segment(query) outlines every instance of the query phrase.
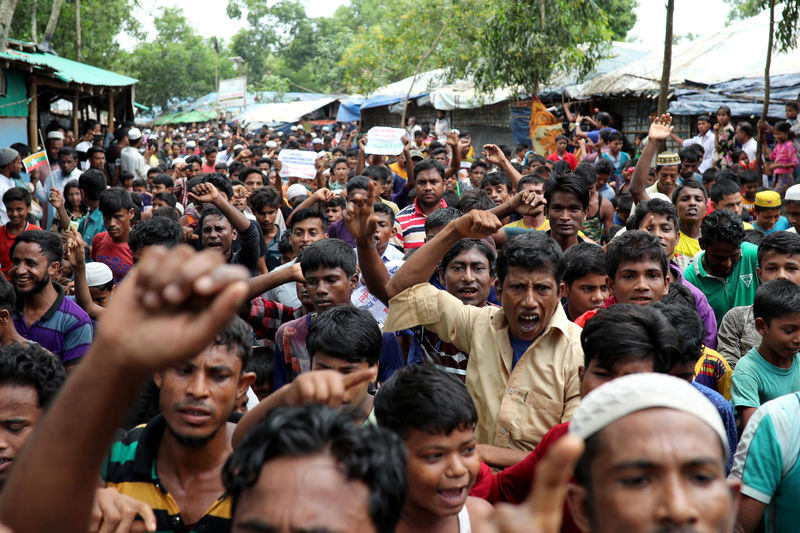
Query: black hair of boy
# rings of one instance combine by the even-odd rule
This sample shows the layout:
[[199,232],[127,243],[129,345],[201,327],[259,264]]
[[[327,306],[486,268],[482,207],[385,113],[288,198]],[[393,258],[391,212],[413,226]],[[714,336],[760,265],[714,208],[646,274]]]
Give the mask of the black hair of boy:
[[170,175],[163,173],[156,175],[153,179],[153,184],[163,185],[171,190],[174,186],[174,182],[173,179]]
[[36,343],[15,344],[0,347],[0,386],[28,386],[36,390],[39,408],[45,409],[55,397],[66,379],[66,371],[60,359],[56,357]]
[[327,231],[327,217],[314,207],[310,207],[295,211],[292,215],[292,218],[288,228],[290,232],[295,225],[305,220],[313,218],[319,219],[323,232]]
[[613,368],[618,361],[629,358],[652,359],[654,372],[667,372],[679,358],[681,343],[676,331],[663,314],[648,306],[632,304],[615,304],[606,308],[600,309],[596,315],[587,321],[581,333],[581,343],[584,354],[584,368],[588,368],[593,359],[602,368]]
[[325,208],[338,207],[345,211],[346,207],[346,201],[344,197],[340,195],[338,195],[329,201],[324,203],[323,206]]
[[586,162],[582,162],[577,165],[574,171],[574,174],[582,178],[586,181],[589,186],[596,184],[597,180],[598,173],[594,166]]
[[[435,210],[431,215],[426,218],[424,229],[427,234],[434,230],[445,227],[450,222],[457,219],[463,215],[461,211],[453,207],[448,207]],[[492,201],[492,207],[494,207],[494,203]]]
[[564,283],[569,287],[577,280],[582,278],[590,274],[595,274],[606,276],[606,254],[601,247],[588,243],[579,243],[567,249],[564,253],[564,259],[566,263],[563,279]]
[[742,185],[753,183],[758,183],[761,181],[758,175],[755,171],[750,170],[746,170],[739,175],[739,180]]
[[353,191],[358,190],[368,191],[369,184],[371,179],[362,175],[351,177],[347,182],[346,187],[347,194],[350,195]]
[[291,242],[289,238],[291,233],[287,231],[282,234],[280,239],[278,243],[278,250],[280,254],[284,254],[293,253],[293,248]]
[[101,193],[99,201],[99,208],[104,217],[111,217],[118,212],[122,210],[128,211],[135,208],[130,195],[125,189],[117,188],[112,188],[106,190]]
[[696,310],[696,300],[690,289],[681,283],[671,283],[669,287],[667,295],[663,297],[662,302],[666,304],[678,304],[688,306],[695,310]]
[[[147,187],[147,183],[144,179],[138,178],[137,178],[132,181],[131,187],[134,188],[138,187],[145,188]],[[121,176],[121,182],[125,180]]]
[[382,333],[375,319],[368,311],[351,306],[338,306],[325,311],[317,316],[311,323],[308,334],[307,343],[308,351],[313,361],[315,353],[322,352],[334,358],[351,363],[365,362],[371,367],[378,363],[381,354],[382,344]]
[[490,273],[494,274],[496,258],[496,253],[485,241],[477,239],[471,239],[465,238],[459,240],[443,257],[438,267],[443,271],[446,270],[449,264],[460,254],[465,251],[475,248],[486,257],[489,267]]
[[[347,413],[340,410],[313,404],[305,407],[285,407],[274,410],[248,433],[234,451],[223,468],[222,476],[226,491],[232,495],[234,515],[241,493],[257,482],[263,465],[271,460],[286,457],[331,456],[342,468],[347,479],[363,481],[369,489],[369,511],[376,533],[393,533],[399,521],[407,493],[406,468],[407,450],[397,434],[370,424],[357,425]],[[307,505],[315,505],[310,500]]]
[[26,206],[30,207],[32,199],[30,192],[26,188],[20,187],[12,187],[6,191],[3,195],[2,200],[5,205],[8,205],[9,203],[17,201],[24,202]]
[[740,192],[740,186],[735,182],[727,178],[723,178],[716,181],[716,182],[712,187],[709,195],[712,202],[716,204],[722,201],[724,197],[735,194]]
[[490,187],[504,185],[509,193],[513,192],[510,177],[504,172],[499,171],[490,173],[481,181],[480,188],[483,189]]
[[6,310],[13,315],[16,307],[16,292],[13,285],[3,277],[0,281],[0,310]]
[[396,220],[394,212],[388,205],[381,202],[374,204],[373,208],[373,212],[377,214],[377,213],[381,213],[387,215],[390,221],[390,225],[394,225]]
[[732,211],[728,210],[716,210],[704,216],[701,226],[701,238],[705,246],[720,242],[728,243],[737,246],[741,245],[744,238],[744,229],[741,217]]
[[478,416],[474,403],[465,385],[458,377],[431,363],[423,363],[406,366],[397,371],[381,387],[376,395],[373,406],[379,426],[390,430],[406,440],[410,435],[412,429],[435,435],[448,435],[455,430],[470,429],[476,427]]
[[563,177],[569,175],[572,171],[570,165],[566,161],[560,160],[553,163],[552,175],[555,177]]
[[556,285],[562,281],[566,267],[563,253],[559,245],[549,236],[545,232],[531,231],[513,237],[504,245],[499,253],[496,265],[497,277],[501,287],[510,267],[519,267],[531,272],[539,270],[549,271],[555,279]]
[[613,164],[609,159],[601,158],[603,159],[598,159],[594,167],[597,174],[606,175],[610,176],[613,172]]
[[79,178],[79,186],[81,190],[89,201],[99,201],[101,193],[107,189],[106,178],[104,172],[98,169],[94,169],[90,168],[81,174]]
[[706,190],[703,185],[699,181],[692,179],[687,179],[682,182],[682,184],[677,187],[673,193],[672,198],[672,202],[677,205],[677,199],[682,191],[685,189],[696,189],[701,191],[705,201],[707,198],[707,194]]
[[523,186],[528,184],[539,185],[539,184],[544,185],[547,180],[539,176],[533,175],[528,175],[521,178],[517,184],[517,192],[523,190]]
[[54,233],[42,230],[29,230],[23,232],[18,235],[9,252],[10,257],[13,258],[16,247],[22,243],[31,243],[39,245],[43,255],[47,256],[48,266],[54,262],[60,262],[63,257],[63,248],[60,237]]
[[219,173],[212,173],[206,175],[203,180],[203,183],[210,183],[218,190],[220,194],[224,194],[229,201],[234,195],[232,186],[228,177]]
[[161,216],[148,219],[143,221],[132,228],[129,236],[128,243],[130,249],[134,252],[147,246],[157,245],[172,248],[176,247],[183,239],[183,230],[179,223]]
[[763,284],[757,289],[754,299],[753,308],[753,315],[755,319],[762,318],[768,326],[773,318],[779,318],[791,314],[800,313],[800,287],[791,281],[780,279],[776,279]]
[[558,175],[548,180],[545,185],[544,195],[548,205],[551,205],[551,200],[556,193],[572,194],[581,204],[584,211],[588,208],[590,194],[588,185],[584,179],[579,177],[574,174],[569,174],[565,175]]
[[650,307],[662,313],[677,332],[680,342],[680,356],[673,366],[696,362],[703,354],[704,348],[705,328],[701,319],[694,308],[682,303],[672,303],[656,302]]
[[665,216],[673,225],[675,234],[679,234],[679,228],[680,224],[676,208],[672,203],[659,198],[655,198],[638,203],[634,212],[628,220],[626,227],[631,230],[639,228],[639,224],[650,214]]
[[362,175],[367,177],[372,180],[380,182],[383,185],[387,184],[390,180],[392,176],[391,172],[388,167],[381,165],[374,165],[367,167],[362,171]]
[[682,148],[678,153],[681,163],[696,163],[700,161],[699,153],[691,145],[690,147]]
[[311,272],[322,269],[331,269],[340,268],[344,271],[348,278],[354,275],[357,269],[357,261],[354,249],[345,242],[339,239],[329,238],[312,243],[301,251],[298,257],[303,274],[307,276]]
[[248,200],[251,208],[254,212],[258,212],[265,207],[279,208],[281,204],[281,199],[279,193],[274,187],[269,186],[257,189],[249,196]]
[[[496,205],[489,195],[485,192],[481,189],[471,189],[464,192],[458,201],[457,206],[458,211],[463,214],[475,209],[487,211],[493,209]],[[482,181],[486,182],[486,178]]]
[[621,193],[616,195],[612,201],[612,203],[617,210],[622,213],[630,213],[633,207],[633,199],[631,193]]
[[253,388],[272,387],[274,368],[274,351],[272,346],[254,346],[252,349],[252,354],[243,372],[250,372],[255,373],[256,377],[253,383]]
[[620,235],[609,244],[606,255],[606,267],[608,277],[614,280],[618,269],[624,263],[638,263],[648,259],[657,262],[665,279],[668,273],[668,259],[659,239],[654,235],[644,230],[631,230]]
[[177,200],[173,193],[166,192],[160,192],[153,195],[153,200],[160,200],[165,203],[171,208],[175,208],[177,204]]
[[763,268],[763,259],[767,252],[772,252],[780,255],[795,256],[800,257],[800,234],[784,231],[779,231],[766,236],[761,242],[757,254],[758,267]]

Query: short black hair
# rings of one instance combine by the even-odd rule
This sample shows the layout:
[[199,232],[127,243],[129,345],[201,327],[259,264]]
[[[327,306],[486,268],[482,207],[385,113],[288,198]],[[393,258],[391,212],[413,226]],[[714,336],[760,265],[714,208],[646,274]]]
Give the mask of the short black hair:
[[[445,226],[450,222],[457,219],[463,215],[461,211],[453,207],[435,209],[425,220],[424,229],[426,233]],[[493,201],[492,206],[494,207]]]
[[484,182],[485,184],[487,179],[484,179],[481,185],[481,189],[471,189],[464,192],[458,202],[457,207],[461,213],[466,213],[472,210],[490,210],[497,206],[496,205],[489,195],[482,190]]
[[121,210],[129,210],[135,208],[128,191],[120,188],[110,188],[102,192],[99,199],[99,209],[104,217],[110,217]]
[[716,204],[723,200],[724,197],[734,194],[740,193],[740,186],[735,182],[727,178],[722,178],[717,180],[715,184],[712,187],[709,196],[712,202]]
[[266,187],[257,189],[249,196],[248,201],[253,212],[257,212],[266,207],[272,207],[278,209],[281,205],[281,198],[279,193],[273,186],[268,186]]
[[389,182],[392,178],[392,174],[388,167],[381,165],[372,165],[363,169],[362,175],[367,177],[372,180],[377,181],[384,185]]
[[778,231],[765,236],[759,245],[757,256],[758,267],[763,268],[762,262],[767,252],[773,252],[781,255],[796,256],[800,256],[800,236],[796,233],[784,231]]
[[596,359],[598,365],[604,368],[613,368],[616,363],[624,358],[652,359],[655,372],[667,372],[679,357],[681,344],[677,332],[664,315],[649,306],[633,304],[615,304],[606,308],[600,309],[595,316],[586,321],[580,337],[584,355],[584,368],[588,368],[591,361]]
[[418,162],[414,167],[413,174],[415,177],[421,172],[432,169],[435,169],[439,174],[443,181],[445,177],[445,170],[443,165],[437,161],[429,158]]
[[407,451],[399,436],[388,430],[369,424],[356,424],[348,414],[340,410],[313,404],[305,407],[287,407],[276,409],[249,431],[226,462],[222,474],[224,486],[233,499],[233,514],[243,491],[255,484],[265,463],[279,458],[327,455],[340,464],[347,479],[362,481],[369,488],[369,514],[377,533],[393,533],[399,521],[407,493],[406,466]]
[[0,309],[4,309],[12,313],[14,312],[16,304],[16,292],[12,284],[3,277],[0,277]]
[[333,199],[321,205],[324,208],[335,207],[339,207],[344,211],[346,208],[346,201],[344,197],[340,195],[336,195]]
[[707,198],[707,192],[702,183],[696,180],[692,179],[686,179],[677,187],[673,193],[672,198],[672,202],[677,205],[677,200],[679,196],[684,189],[697,189],[701,191],[705,201]]
[[164,217],[156,216],[143,221],[132,228],[128,240],[128,245],[133,252],[148,246],[155,245],[165,246],[167,248],[173,248],[180,244],[183,237],[183,230],[179,223]]
[[327,217],[315,207],[311,207],[302,209],[293,212],[291,220],[288,226],[289,231],[291,232],[294,226],[300,222],[307,219],[316,218],[320,220],[323,231],[327,231]]
[[684,303],[674,303],[654,302],[651,307],[663,314],[676,330],[680,341],[680,357],[672,364],[684,364],[690,362],[696,362],[703,354],[704,349],[705,327],[695,308]]
[[104,172],[98,169],[94,169],[90,168],[81,174],[79,178],[79,187],[90,201],[99,201],[100,195],[107,187],[107,182]]
[[220,193],[225,194],[227,199],[230,200],[234,195],[231,183],[228,177],[220,173],[213,173],[207,174],[203,180],[203,183],[211,183]]
[[592,274],[606,275],[606,254],[601,247],[588,243],[580,243],[570,247],[564,253],[564,259],[566,263],[563,279],[564,283],[569,287],[577,280],[587,275]]
[[499,171],[488,173],[481,183],[479,188],[483,189],[494,186],[504,185],[509,193],[513,192],[511,181],[509,177],[505,172]]
[[701,224],[701,235],[704,245],[713,244],[719,242],[723,242],[733,244],[737,246],[741,244],[744,238],[744,229],[741,217],[730,210],[715,210],[705,216]]
[[744,170],[739,176],[739,180],[742,185],[750,183],[758,183],[761,181],[760,178],[756,172],[751,170]]
[[5,205],[15,201],[19,201],[24,202],[26,206],[31,206],[31,202],[32,200],[30,192],[26,188],[22,187],[10,187],[3,195],[2,200]]
[[665,279],[668,273],[668,259],[659,239],[654,235],[644,230],[629,230],[615,238],[608,246],[606,258],[607,275],[613,280],[621,264],[630,262],[635,263],[645,260],[652,260],[658,263]]
[[485,241],[477,239],[471,239],[465,238],[458,241],[448,250],[443,257],[439,265],[440,269],[445,270],[450,263],[460,254],[465,251],[476,247],[486,258],[488,263],[490,271],[493,275],[495,268],[496,253]]
[[613,174],[614,167],[613,163],[609,160],[604,158],[599,158],[596,162],[594,166],[595,170],[597,174],[609,175]]
[[395,214],[392,208],[382,202],[376,202],[373,206],[373,212],[377,214],[378,213],[386,214],[389,218],[391,225],[394,225],[396,220]]
[[166,186],[168,188],[172,189],[174,186],[174,182],[173,178],[169,175],[164,173],[160,173],[153,178],[153,184],[157,184]]
[[177,200],[174,194],[167,192],[159,192],[152,196],[154,201],[157,199],[162,201],[166,203],[170,208],[175,208],[177,204]]
[[60,262],[63,257],[63,247],[60,238],[54,233],[42,230],[29,230],[21,233],[17,236],[9,251],[9,257],[13,260],[15,249],[21,243],[33,243],[39,245],[43,254],[47,259],[49,265],[55,262]]
[[374,409],[379,426],[389,429],[405,440],[409,438],[412,429],[435,435],[448,435],[457,429],[472,429],[477,425],[478,417],[474,403],[464,383],[455,375],[431,363],[424,363],[406,366],[397,371],[381,386],[374,400]]
[[574,174],[568,174],[566,175],[558,175],[547,180],[544,193],[547,204],[551,205],[552,196],[557,193],[564,193],[573,195],[581,204],[584,211],[588,208],[590,192],[585,179],[579,177]]
[[596,184],[597,180],[597,171],[594,166],[586,162],[582,162],[577,165],[574,171],[575,175],[582,178],[586,181],[589,186]]
[[737,123],[737,127],[741,129],[743,133],[745,133],[748,137],[752,137],[755,135],[755,131],[753,126],[748,122],[744,121],[740,121],[742,122]]
[[560,246],[549,236],[545,232],[531,231],[515,236],[508,240],[499,253],[496,264],[497,277],[501,288],[510,267],[520,267],[532,272],[536,270],[548,270],[554,277],[557,285],[562,281],[565,269],[565,260]]
[[782,279],[776,279],[765,283],[760,286],[756,292],[752,309],[754,318],[762,318],[768,325],[773,318],[779,318],[791,314],[800,313],[800,287],[791,281]]
[[223,331],[218,335],[214,341],[214,345],[219,346],[223,346],[231,350],[234,350],[241,361],[241,371],[242,373],[247,365],[252,352],[253,338],[253,333],[252,329],[244,320],[235,315]]
[[0,346],[0,386],[25,386],[36,389],[39,408],[46,409],[55,397],[66,379],[66,371],[60,359],[36,343],[32,342],[24,344],[16,343],[8,345]]
[[315,242],[304,248],[300,253],[298,257],[304,275],[308,275],[309,272],[325,268],[341,268],[349,278],[356,273],[357,262],[356,255],[352,247],[342,240],[333,238],[327,238]]
[[[371,367],[378,363],[381,354],[382,344],[382,333],[375,319],[368,311],[348,305],[331,308],[320,314],[311,322],[306,343],[309,355],[313,359],[315,353],[321,351],[334,358],[353,363],[365,362]],[[346,335],[341,334],[346,331]]]
[[369,189],[370,178],[365,176],[359,175],[358,176],[354,176],[349,179],[346,184],[346,191],[348,195],[355,190],[359,190],[368,191]]
[[629,229],[638,229],[641,222],[650,214],[666,216],[674,226],[674,233],[678,235],[680,224],[676,208],[672,203],[659,198],[655,198],[638,203],[634,212],[625,226]]
[[700,161],[700,156],[693,146],[689,146],[681,149],[678,153],[681,163],[689,162],[690,163],[695,163]]
[[627,193],[621,193],[616,195],[612,201],[612,203],[617,210],[624,213],[630,213],[633,205],[633,199],[631,194],[626,192]]

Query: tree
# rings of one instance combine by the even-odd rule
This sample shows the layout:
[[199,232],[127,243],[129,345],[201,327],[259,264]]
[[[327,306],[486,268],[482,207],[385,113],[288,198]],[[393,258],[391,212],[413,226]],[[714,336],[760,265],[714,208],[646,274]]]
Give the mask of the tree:
[[476,59],[469,68],[478,88],[485,91],[504,85],[520,88],[533,94],[538,92],[539,84],[559,72],[575,72],[581,75],[588,73],[605,52],[610,41],[636,20],[632,17],[622,18],[621,12],[631,11],[636,4],[631,0],[619,0],[602,4],[591,0],[544,0],[520,2],[510,2],[503,0],[487,0],[491,13]]
[[[162,8],[154,21],[155,31],[154,39],[139,43],[132,52],[119,55],[123,72],[140,80],[137,86],[137,101],[148,106],[159,106],[165,111],[171,98],[198,97],[215,90],[215,65],[217,58],[212,39],[205,39],[196,34],[194,29],[188,22],[179,8]],[[235,75],[232,63],[224,59],[219,61],[219,75],[221,79]],[[221,56],[227,59],[227,50],[222,50]]]
[[[657,111],[659,115],[666,112],[668,105],[669,89],[671,68],[672,46],[674,37],[673,30],[674,0],[668,0],[666,7],[666,22],[663,60]],[[658,151],[662,151],[663,147],[660,147]]]
[[[59,19],[53,37],[53,46],[60,56],[84,62],[105,69],[118,70],[119,66],[118,60],[121,49],[116,38],[122,31],[142,39],[141,26],[133,14],[138,0],[116,0],[112,2],[105,0],[81,0],[79,8],[81,34],[80,59],[78,55],[77,17],[78,13],[73,4],[65,2],[61,10]],[[36,41],[42,34],[51,12],[52,0],[38,0],[20,3],[12,20],[10,37],[19,40]],[[36,24],[32,26],[32,17],[35,17]],[[35,28],[38,35],[33,35]]]

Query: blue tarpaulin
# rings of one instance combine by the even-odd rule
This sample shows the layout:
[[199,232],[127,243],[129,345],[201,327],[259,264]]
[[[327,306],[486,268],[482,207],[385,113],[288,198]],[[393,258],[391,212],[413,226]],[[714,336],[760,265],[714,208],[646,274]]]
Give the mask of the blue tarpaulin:
[[341,101],[337,114],[336,121],[345,123],[359,121],[361,118],[361,114],[360,110],[362,105],[365,100],[362,98],[350,98]]
[[526,144],[529,148],[532,146],[530,136],[530,127],[531,111],[530,107],[510,107],[511,121],[511,130],[513,142],[516,144]]
[[[360,108],[361,110],[378,107],[387,106],[403,101],[407,96],[403,94],[401,95],[385,95],[375,96],[367,99],[362,103]],[[409,101],[428,95],[428,93],[419,93],[417,94],[412,94],[408,96]]]

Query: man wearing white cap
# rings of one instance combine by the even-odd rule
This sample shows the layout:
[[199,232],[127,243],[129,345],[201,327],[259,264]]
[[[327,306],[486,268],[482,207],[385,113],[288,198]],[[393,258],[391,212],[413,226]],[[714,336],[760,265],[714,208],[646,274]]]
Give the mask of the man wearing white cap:
[[[20,154],[12,148],[7,147],[0,149],[0,198],[7,191],[15,185],[13,180],[11,174],[20,170]],[[6,225],[9,221],[5,205],[0,201],[0,225]]]
[[783,205],[787,218],[791,224],[793,226],[787,230],[788,232],[797,233],[797,229],[800,228],[800,184],[791,186],[787,189],[784,198]]
[[143,156],[139,152],[139,148],[142,138],[142,132],[137,128],[133,127],[128,130],[127,135],[130,144],[121,150],[120,157],[121,163],[120,167],[122,171],[127,171],[132,173],[135,178],[146,179],[148,167]]
[[567,498],[571,513],[581,531],[603,532],[676,531],[712,531],[729,533],[733,531],[739,499],[739,481],[725,479],[728,450],[725,428],[715,406],[685,380],[662,374],[640,373],[618,378],[596,389],[584,398],[572,418],[569,432],[585,440],[585,450],[575,469],[576,484],[568,486]]

